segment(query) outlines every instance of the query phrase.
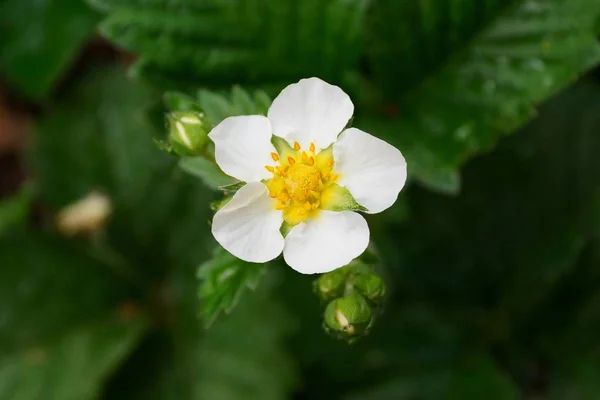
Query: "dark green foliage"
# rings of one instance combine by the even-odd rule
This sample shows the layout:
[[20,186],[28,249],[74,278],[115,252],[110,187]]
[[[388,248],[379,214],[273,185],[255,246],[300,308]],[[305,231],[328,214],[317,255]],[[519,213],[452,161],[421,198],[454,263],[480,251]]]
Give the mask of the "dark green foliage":
[[215,0],[185,1],[127,1],[93,0],[89,3],[110,14],[101,27],[103,34],[124,48],[143,55],[134,67],[134,72],[160,83],[168,89],[204,86],[208,82],[218,85],[237,83],[249,85],[274,85],[278,87],[308,75],[318,75],[325,79],[339,82],[354,66],[360,53],[362,31],[361,26],[368,0],[338,0],[328,1],[314,0],[294,1],[260,0],[227,1]]
[[[4,1],[0,6],[0,77],[17,96],[42,101],[27,110],[35,128],[22,165],[28,180],[20,192],[0,200],[0,400],[167,400],[311,399],[436,400],[597,399],[600,368],[600,88],[597,72],[573,82],[599,63],[600,0],[89,0],[96,12],[77,0]],[[242,262],[216,246],[209,229],[214,210],[238,187],[214,165],[209,141],[198,157],[180,159],[159,149],[154,142],[166,140],[165,112],[188,111],[204,114],[207,130],[230,115],[264,114],[280,88],[306,76],[318,76],[345,88],[357,107],[353,125],[395,144],[407,158],[410,177],[421,185],[408,184],[391,210],[367,217],[379,263],[374,280],[370,275],[348,287],[333,273],[312,286],[316,277],[297,274],[278,260],[267,265]],[[107,222],[86,236],[67,237],[55,223],[59,211],[93,191],[107,195],[113,208]],[[135,56],[129,75],[117,63],[86,63],[56,86],[97,22],[97,11],[106,15],[98,30],[113,44]],[[326,306],[349,290],[362,296],[346,318],[369,334],[351,345],[330,339],[322,330]],[[5,120],[14,105],[3,98],[0,107],[0,147]],[[378,307],[375,324],[364,306]]]
[[89,9],[82,0],[4,0],[0,5],[0,72],[13,87],[32,99],[42,99],[53,87],[57,79],[64,73],[82,46],[91,35],[100,19],[99,14]]
[[201,315],[206,326],[210,326],[221,312],[230,313],[238,303],[246,288],[255,290],[266,270],[266,264],[249,263],[238,259],[219,246],[214,251],[211,259],[199,266],[198,277],[201,281],[199,292],[201,300]]
[[487,0],[407,1],[381,0],[372,8],[370,58],[380,81],[383,105],[390,115],[397,115],[385,124],[381,119],[364,123],[371,131],[402,148],[407,156],[411,174],[429,186],[456,193],[459,184],[454,169],[473,154],[492,147],[501,135],[509,133],[533,117],[536,104],[554,94],[600,61],[600,46],[596,39],[595,22],[600,12],[600,2],[596,0],[545,0],[532,2],[524,0]]

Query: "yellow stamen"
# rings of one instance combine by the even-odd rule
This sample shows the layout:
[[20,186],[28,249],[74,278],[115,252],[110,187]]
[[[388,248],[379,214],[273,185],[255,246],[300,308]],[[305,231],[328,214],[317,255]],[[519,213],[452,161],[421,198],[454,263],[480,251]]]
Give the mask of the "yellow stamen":
[[310,218],[316,218],[321,208],[331,200],[325,195],[334,186],[334,182],[340,177],[332,171],[334,164],[331,147],[316,154],[316,144],[311,142],[305,152],[297,141],[292,143],[295,150],[281,155],[275,152],[271,153],[271,157],[276,163],[272,166],[265,166],[274,176],[265,182],[269,190],[269,197],[274,199],[272,207],[282,211],[284,221],[292,226],[299,224]]
[[281,193],[281,195],[280,193],[278,197],[277,195],[277,199],[282,202],[286,202],[289,198],[285,193]]

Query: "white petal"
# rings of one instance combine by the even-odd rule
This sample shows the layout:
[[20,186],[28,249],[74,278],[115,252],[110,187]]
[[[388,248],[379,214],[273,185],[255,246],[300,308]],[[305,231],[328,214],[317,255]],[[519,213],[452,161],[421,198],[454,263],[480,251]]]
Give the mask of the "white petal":
[[265,116],[237,116],[227,118],[220,123],[210,132],[209,136],[215,144],[215,156],[218,166],[228,175],[245,182],[257,182],[272,176],[264,167],[275,164],[271,158],[270,153],[276,151],[271,142],[271,124]]
[[212,233],[221,246],[238,258],[250,262],[266,262],[275,258],[281,253],[284,246],[284,239],[280,231],[283,220],[283,213],[274,208],[273,200],[268,195],[268,191],[265,185],[259,181],[247,184],[238,190],[229,203],[228,203],[215,214],[212,225]]
[[369,229],[366,221],[361,215],[354,212],[341,212],[321,211],[318,217],[309,220],[293,227],[285,239],[284,258],[287,264],[296,271],[305,274],[326,273],[346,265],[365,251],[369,242]]
[[346,186],[359,204],[367,208],[369,213],[378,213],[390,207],[396,200],[406,181],[407,173],[406,162],[400,151],[386,142],[356,128],[351,128],[343,131],[338,140],[333,147],[334,163],[334,171],[340,175],[339,185]]
[[268,117],[271,122],[274,134],[284,138],[291,144],[296,140],[304,149],[308,148],[311,142],[315,142],[316,147],[321,149],[330,145],[344,128],[353,114],[354,107],[349,97],[341,88],[329,84],[317,78],[307,78],[286,87],[273,102],[268,112]]

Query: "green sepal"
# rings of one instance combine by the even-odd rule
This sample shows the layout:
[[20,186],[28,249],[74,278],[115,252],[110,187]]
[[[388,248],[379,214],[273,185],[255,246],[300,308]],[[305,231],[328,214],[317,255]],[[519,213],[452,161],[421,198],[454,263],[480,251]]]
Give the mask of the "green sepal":
[[217,212],[218,211],[228,203],[232,198],[231,196],[227,196],[223,198],[223,199],[211,202],[210,204],[210,208],[213,212]]
[[284,139],[280,137],[273,135],[272,134],[271,141],[271,142],[277,151],[280,157],[284,157],[288,154],[295,154],[296,152],[292,146]]
[[358,204],[348,189],[335,183],[326,189],[321,200],[321,208],[325,210],[338,212],[343,211],[368,211],[368,209]]
[[280,232],[284,238],[286,237],[293,227],[293,226],[284,221],[281,226],[280,228]]
[[153,138],[153,140],[155,144],[160,150],[172,155],[177,155],[173,149],[172,145],[168,142],[164,140]]
[[246,182],[244,182],[240,181],[235,183],[219,186],[219,189],[223,191],[227,195],[232,195],[236,193],[241,188],[246,185]]

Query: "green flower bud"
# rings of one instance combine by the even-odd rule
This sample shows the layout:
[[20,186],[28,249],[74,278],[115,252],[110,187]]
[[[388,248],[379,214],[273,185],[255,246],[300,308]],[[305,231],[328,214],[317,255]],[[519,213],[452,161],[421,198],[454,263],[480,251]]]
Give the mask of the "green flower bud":
[[386,290],[384,281],[378,276],[372,273],[368,273],[357,276],[353,286],[363,295],[369,300],[378,305],[381,305],[383,298],[385,295]]
[[192,111],[178,111],[167,114],[166,118],[169,135],[170,143],[174,152],[181,156],[193,156],[201,154],[209,141],[207,125],[204,114]]
[[315,292],[325,301],[331,300],[343,296],[346,283],[346,271],[342,269],[338,269],[322,275],[315,281],[314,286]]
[[373,315],[371,308],[364,297],[355,293],[332,301],[328,305],[325,311],[324,320],[324,327],[331,333],[341,338],[352,339],[360,336],[366,334],[371,324]]

